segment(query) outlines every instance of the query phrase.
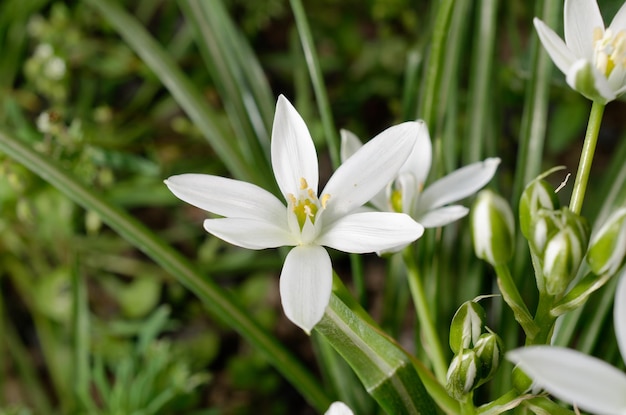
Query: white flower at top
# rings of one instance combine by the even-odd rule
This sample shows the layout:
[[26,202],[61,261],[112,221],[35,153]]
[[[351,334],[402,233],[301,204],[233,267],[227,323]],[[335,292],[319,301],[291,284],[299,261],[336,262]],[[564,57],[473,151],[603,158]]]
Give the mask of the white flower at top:
[[328,410],[326,411],[324,415],[353,415],[352,411],[347,405],[342,402],[338,401],[332,403]]
[[626,3],[622,6],[606,29],[596,0],[565,0],[564,9],[564,32],[565,42],[551,29],[536,17],[534,23],[541,41],[554,63],[566,76],[567,83],[574,89],[593,101],[605,104],[615,99],[626,91]]
[[295,246],[287,255],[280,277],[281,300],[286,316],[308,334],[322,317],[330,298],[332,286],[332,268],[330,258],[324,246],[351,253],[374,252],[414,241],[422,235],[423,227],[405,214],[356,211],[384,187],[395,175],[406,159],[416,139],[415,123],[409,122],[391,127],[374,138],[350,159],[342,164],[331,177],[322,192],[318,194],[318,161],[313,141],[303,120],[288,100],[281,95],[278,99],[272,132],[271,157],[274,174],[286,204],[269,192],[253,184],[217,176],[198,174],[186,174],[170,177],[165,182],[169,189],[179,198],[193,205],[223,217],[205,220],[204,227],[208,232],[232,244],[249,249],[262,249],[283,246]]
[[[438,227],[446,225],[463,217],[469,212],[468,208],[460,205],[447,205],[472,195],[491,180],[500,162],[500,158],[491,158],[463,167],[436,181],[425,188],[432,161],[432,146],[430,136],[426,124],[422,121],[418,121],[411,124],[415,131],[417,139],[406,161],[387,186],[370,201],[373,206],[380,211],[401,212],[408,214],[426,228]],[[361,147],[361,142],[354,134],[343,129],[341,133],[342,139],[341,158],[345,161]]]
[[[517,364],[534,381],[536,385],[543,388],[556,397],[598,415],[621,415],[626,414],[626,374],[620,370],[599,359],[574,350],[561,347],[547,346],[530,346],[507,352],[507,358]],[[626,360],[626,275],[622,275],[615,294],[614,315],[614,325],[618,344],[622,357]]]

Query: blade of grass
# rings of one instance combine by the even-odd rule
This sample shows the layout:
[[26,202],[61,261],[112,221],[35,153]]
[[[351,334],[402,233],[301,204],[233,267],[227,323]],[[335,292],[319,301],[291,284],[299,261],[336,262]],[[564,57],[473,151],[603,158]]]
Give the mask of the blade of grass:
[[91,5],[101,12],[127,43],[159,78],[209,142],[225,165],[236,178],[258,184],[270,189],[273,184],[273,180],[269,181],[265,175],[258,175],[254,168],[248,164],[242,155],[236,140],[232,140],[231,133],[227,133],[216,115],[203,98],[198,88],[189,80],[175,63],[170,56],[135,18],[127,12],[116,1],[96,0],[85,0]]
[[494,97],[493,82],[493,68],[496,34],[496,19],[498,4],[498,0],[480,0],[478,4],[478,17],[476,21],[473,49],[472,62],[470,73],[469,106],[469,132],[467,138],[464,142],[463,161],[467,164],[481,160],[485,152],[485,141],[493,127],[489,125],[493,117],[492,110]]
[[273,337],[269,334],[239,305],[234,297],[211,280],[202,275],[179,253],[166,244],[144,225],[124,211],[112,205],[105,199],[79,182],[50,160],[7,133],[0,131],[0,150],[38,175],[84,208],[95,211],[104,222],[121,236],[150,257],[166,271],[175,277],[204,303],[208,311],[225,321],[261,352],[270,363],[287,378],[309,403],[319,411],[327,410],[330,400],[315,378]]
[[291,7],[293,12],[301,42],[315,94],[329,152],[333,167],[337,168],[340,164],[339,149],[339,141],[337,132],[335,126],[321,68],[315,47],[313,38],[301,0],[290,0]]
[[[235,29],[221,1],[208,2],[193,0],[180,0],[179,3],[187,19],[194,28],[196,43],[227,111],[233,129],[240,140],[245,157],[256,166],[258,173],[273,178],[268,159],[269,149],[269,132],[271,128],[271,115],[263,114],[260,107],[265,107],[265,113],[273,112],[274,102],[270,100],[257,104],[251,82],[267,85],[260,76],[250,80],[244,69],[252,65],[257,61],[253,53],[245,54],[240,34]],[[257,88],[264,91],[260,92],[266,98],[270,95],[262,88]]]

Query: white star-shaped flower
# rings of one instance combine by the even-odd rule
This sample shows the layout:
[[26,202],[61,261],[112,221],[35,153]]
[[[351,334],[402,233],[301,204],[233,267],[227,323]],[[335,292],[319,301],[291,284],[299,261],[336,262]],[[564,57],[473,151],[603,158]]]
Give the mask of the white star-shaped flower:
[[179,199],[222,217],[205,220],[204,227],[208,232],[232,244],[249,249],[261,249],[285,246],[295,246],[287,255],[280,277],[280,291],[283,308],[288,318],[308,334],[322,317],[330,299],[332,284],[332,268],[329,255],[323,246],[351,253],[375,252],[414,241],[422,235],[423,227],[405,214],[357,211],[393,178],[408,156],[416,138],[415,123],[410,122],[391,127],[374,138],[350,159],[342,164],[331,177],[322,192],[318,194],[318,161],[313,141],[303,120],[286,98],[280,96],[277,103],[271,142],[271,159],[275,177],[286,204],[269,192],[253,184],[212,175],[186,174],[170,177],[164,182]]
[[557,34],[538,18],[533,20],[541,42],[555,64],[566,76],[567,83],[574,89],[593,101],[605,104],[615,99],[626,91],[626,3],[622,6],[606,29],[596,0],[565,0],[564,9],[564,42]]

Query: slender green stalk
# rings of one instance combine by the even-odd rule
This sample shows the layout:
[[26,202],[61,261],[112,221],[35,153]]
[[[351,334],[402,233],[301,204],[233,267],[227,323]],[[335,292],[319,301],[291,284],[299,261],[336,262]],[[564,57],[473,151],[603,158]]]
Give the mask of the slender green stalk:
[[523,300],[513,280],[508,267],[505,263],[495,266],[497,277],[497,281],[504,300],[509,306],[513,312],[516,320],[521,326],[528,337],[534,337],[539,329],[533,320],[524,301]]
[[[424,83],[424,91],[420,103],[417,116],[425,121],[427,125],[434,126],[436,104],[439,94],[439,89],[441,82],[442,67],[444,64],[443,60],[447,36],[449,32],[449,28],[453,7],[455,0],[443,0],[439,4],[436,16],[426,71],[426,78]],[[435,133],[431,131],[431,134]]]
[[418,267],[413,257],[412,247],[407,247],[403,253],[403,257],[407,272],[408,281],[416,312],[424,338],[427,344],[426,348],[432,363],[435,374],[440,382],[446,382],[447,365],[443,347],[438,335],[434,320],[429,307],[428,301]]
[[335,168],[340,165],[339,146],[339,141],[335,126],[327,93],[324,82],[323,75],[315,47],[314,41],[301,0],[290,0],[292,10],[307,64],[312,83],[314,89],[329,152],[332,164]]
[[331,400],[310,372],[273,337],[253,319],[249,315],[230,294],[204,275],[200,274],[188,261],[136,219],[124,211],[110,204],[101,196],[80,183],[52,161],[10,135],[0,131],[0,150],[48,182],[84,208],[94,210],[105,223],[136,247],[141,250],[192,292],[199,297],[210,312],[226,322],[245,338],[264,355],[266,359],[282,373],[310,404],[320,411],[326,410]]
[[580,214],[587,186],[590,171],[594,155],[605,105],[594,101],[591,110],[587,129],[574,185],[569,208],[573,213]]
[[470,163],[478,161],[483,157],[485,140],[489,135],[488,123],[493,120],[491,113],[491,107],[493,103],[492,72],[496,34],[496,17],[498,4],[498,0],[479,0],[479,16],[476,26],[477,28],[473,45],[476,52],[473,54],[471,75],[469,115],[470,126],[468,139],[464,141],[464,163]]

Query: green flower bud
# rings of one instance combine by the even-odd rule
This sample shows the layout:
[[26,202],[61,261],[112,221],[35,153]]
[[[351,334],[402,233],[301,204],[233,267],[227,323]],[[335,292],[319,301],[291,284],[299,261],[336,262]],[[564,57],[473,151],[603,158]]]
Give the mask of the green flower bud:
[[513,253],[514,241],[514,219],[512,211],[505,199],[493,192],[488,190],[483,190],[478,195],[472,209],[471,215],[472,233],[475,252],[476,256],[488,262],[494,266],[505,263],[511,259]]
[[531,229],[531,225],[540,210],[545,209],[551,211],[558,209],[559,205],[558,199],[554,190],[549,183],[544,180],[535,179],[525,188],[520,199],[519,209],[520,229],[523,235],[528,239],[530,238]]
[[536,220],[531,224],[531,231],[529,241],[530,248],[538,258],[542,268],[543,278],[538,284],[540,291],[544,291],[551,295],[557,295],[562,294],[578,270],[584,256],[587,247],[589,236],[589,228],[584,218],[571,212],[568,208],[564,208],[554,211],[543,209],[537,212]]
[[502,341],[498,335],[490,331],[482,335],[475,344],[474,349],[480,363],[478,371],[482,384],[492,378],[498,369],[500,363],[504,348]]
[[563,229],[550,239],[546,247],[543,258],[543,272],[545,280],[545,289],[548,294],[553,295],[558,295],[563,293],[575,275],[582,261],[586,247],[587,241],[580,238],[575,232],[570,229]]
[[626,208],[620,208],[611,215],[596,234],[591,242],[586,258],[591,270],[597,275],[613,275],[623,265],[626,252]]
[[469,349],[465,349],[458,354],[454,356],[447,372],[447,380],[446,389],[451,396],[458,400],[464,400],[467,394],[473,390],[478,384],[479,379],[478,372],[479,362],[475,352]]
[[483,308],[477,303],[473,301],[467,301],[459,307],[452,320],[450,328],[449,342],[451,350],[456,353],[475,345],[481,335],[486,319],[486,314]]

